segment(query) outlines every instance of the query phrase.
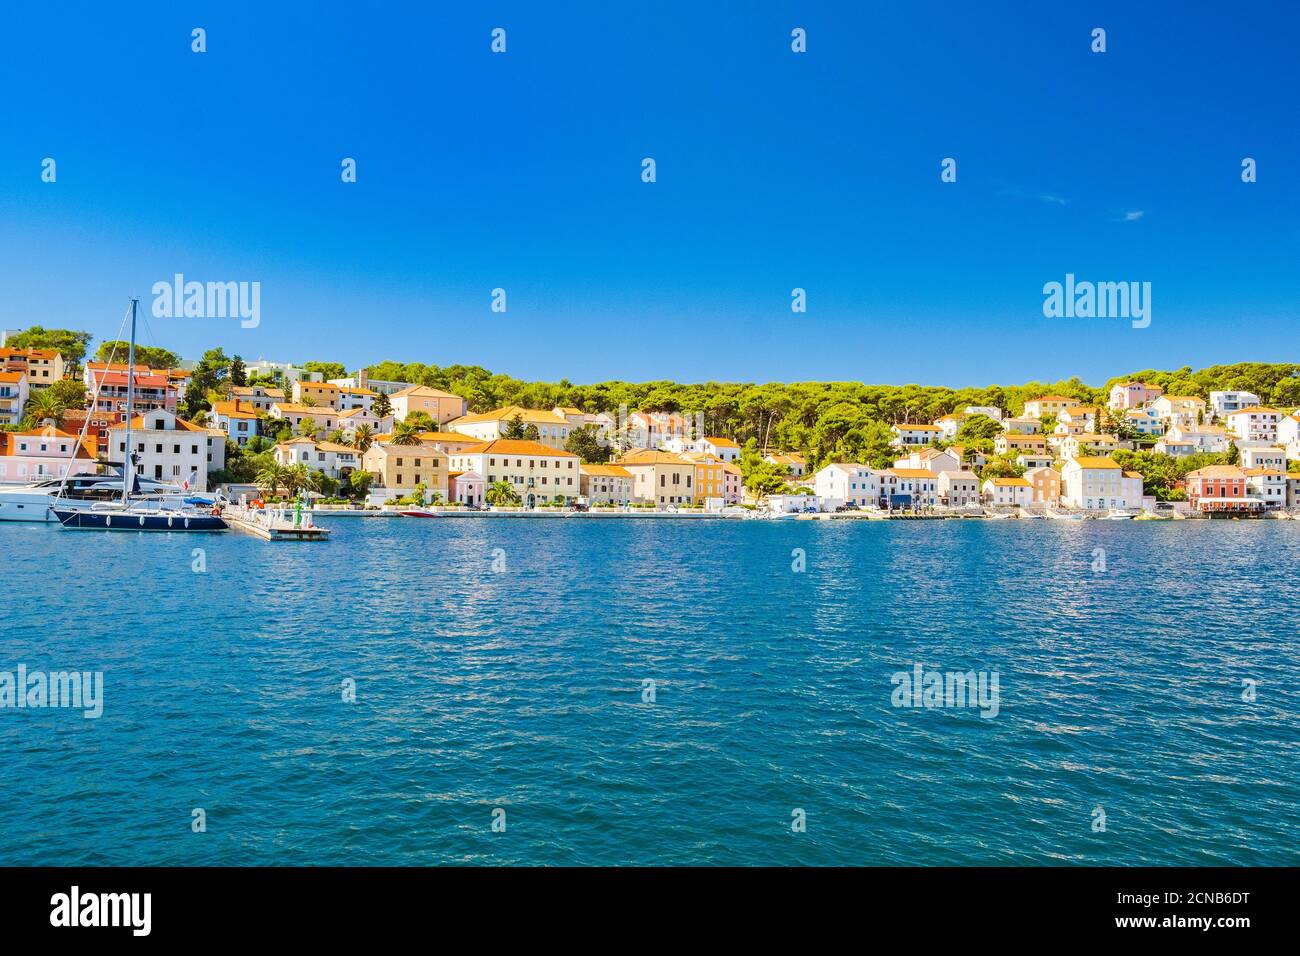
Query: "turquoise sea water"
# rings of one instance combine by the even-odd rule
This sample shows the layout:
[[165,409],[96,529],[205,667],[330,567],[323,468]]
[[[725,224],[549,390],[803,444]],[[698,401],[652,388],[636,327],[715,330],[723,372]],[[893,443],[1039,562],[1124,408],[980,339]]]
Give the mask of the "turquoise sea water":
[[[1,670],[102,670],[105,713],[96,721],[69,710],[0,709],[0,864],[1295,864],[1300,862],[1300,647],[1295,621],[1300,524],[1288,522],[732,522],[334,519],[328,544],[266,543],[244,535],[200,536],[72,532],[49,526],[0,524]],[[1000,712],[989,720],[974,709],[895,709],[890,675],[920,664],[927,670],[998,672]],[[204,808],[208,832],[191,833],[192,809]],[[192,548],[205,549],[207,573],[194,574]],[[344,679],[356,680],[356,703],[341,700]],[[492,832],[493,809],[505,810],[506,832]],[[793,810],[806,812],[806,832],[791,831]],[[1257,699],[1243,701],[1243,679],[1257,681]],[[806,572],[792,572],[796,548],[806,552]],[[1092,831],[1097,807],[1105,812],[1106,832]],[[644,680],[655,681],[655,702],[643,702]]]

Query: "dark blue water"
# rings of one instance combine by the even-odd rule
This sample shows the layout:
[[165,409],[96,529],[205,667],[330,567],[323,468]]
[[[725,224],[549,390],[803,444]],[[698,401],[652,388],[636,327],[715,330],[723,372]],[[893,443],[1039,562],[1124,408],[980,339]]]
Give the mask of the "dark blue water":
[[[68,710],[0,710],[0,864],[1295,864],[1300,861],[1300,644],[1295,623],[1300,524],[1289,522],[722,522],[334,519],[329,544],[265,543],[247,536],[153,536],[0,524],[0,575],[6,599],[0,639],[0,669],[103,670],[105,711],[97,721]],[[1000,712],[989,720],[972,708],[893,708],[890,675],[919,663],[927,670],[998,672]],[[192,548],[206,549],[207,574],[193,573]],[[191,832],[192,809],[206,811],[207,832]],[[356,703],[341,700],[344,679],[356,680]],[[794,548],[806,551],[806,572],[792,572]],[[791,831],[793,810],[806,812],[806,832]],[[505,810],[506,832],[492,832],[494,809]],[[1243,679],[1257,681],[1257,699],[1243,701]],[[655,680],[655,702],[642,702],[644,680]]]

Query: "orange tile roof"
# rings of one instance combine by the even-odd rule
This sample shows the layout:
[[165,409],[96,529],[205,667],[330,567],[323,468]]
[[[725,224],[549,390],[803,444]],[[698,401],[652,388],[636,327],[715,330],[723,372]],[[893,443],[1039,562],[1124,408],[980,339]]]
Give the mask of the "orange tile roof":
[[517,415],[523,423],[534,423],[568,425],[568,420],[550,411],[524,408],[520,406],[514,405],[479,414],[463,416],[454,420],[451,424],[469,424],[491,422],[511,422]]
[[1190,478],[1244,478],[1245,474],[1240,468],[1230,465],[1212,465],[1191,472],[1185,477]]
[[612,477],[631,478],[632,474],[625,468],[619,465],[599,464],[584,464],[580,466],[581,473],[589,476]]
[[[131,430],[154,430],[146,425],[146,419],[157,414],[157,411],[146,413],[131,420]],[[193,424],[178,417],[175,417],[176,430],[208,432],[207,428]],[[108,430],[113,431],[126,429],[124,424],[115,424]]]
[[693,465],[694,463],[676,454],[648,449],[638,449],[627,453],[620,458],[617,463],[626,467],[664,464],[679,465]]
[[278,408],[282,413],[287,412],[301,414],[324,414],[337,415],[337,411],[328,406],[308,406],[296,403],[288,402],[275,402],[272,407]]
[[411,385],[392,394],[391,398],[414,396],[459,399],[462,397],[448,392],[422,385]]
[[1081,468],[1098,469],[1111,469],[1120,470],[1120,465],[1112,459],[1108,457],[1098,456],[1081,456],[1073,459]]
[[552,448],[535,441],[526,440],[496,439],[464,450],[458,454],[485,454],[524,455],[538,457],[580,458],[580,456],[564,450]]
[[255,419],[259,417],[254,410],[242,407],[238,400],[232,401],[218,401],[213,404],[212,412],[217,415],[231,418],[250,419]]

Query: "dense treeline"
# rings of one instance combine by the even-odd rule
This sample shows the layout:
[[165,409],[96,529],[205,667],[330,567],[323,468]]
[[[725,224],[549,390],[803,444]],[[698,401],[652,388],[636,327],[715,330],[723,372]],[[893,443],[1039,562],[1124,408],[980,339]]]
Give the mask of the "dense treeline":
[[1175,371],[1142,370],[1114,377],[1098,388],[1074,378],[1053,383],[1029,382],[1021,385],[955,389],[915,385],[891,386],[844,382],[769,384],[708,382],[693,384],[658,381],[638,383],[615,381],[584,385],[524,381],[473,366],[386,362],[368,368],[371,378],[405,381],[436,387],[466,397],[472,413],[512,404],[541,408],[570,404],[589,412],[616,412],[622,404],[631,410],[703,413],[706,431],[744,441],[754,438],[761,447],[804,452],[815,463],[836,460],[857,460],[876,465],[887,464],[893,456],[888,447],[890,425],[899,422],[926,422],[969,405],[992,405],[1018,415],[1027,400],[1046,394],[1060,394],[1095,404],[1104,404],[1111,384],[1137,379],[1161,386],[1167,394],[1192,395],[1208,400],[1210,390],[1248,390],[1260,395],[1262,401],[1288,407],[1300,406],[1300,365],[1256,363],[1216,366],[1196,371],[1187,366]]
[[[679,383],[667,380],[644,382],[609,381],[585,385],[525,381],[469,365],[441,366],[387,361],[368,367],[372,378],[424,384],[466,397],[471,413],[513,404],[536,408],[575,406],[589,412],[666,411],[703,415],[705,433],[732,437],[743,444],[752,439],[762,448],[803,452],[814,466],[832,460],[855,460],[878,466],[892,462],[889,425],[904,422],[927,422],[968,405],[990,405],[1018,415],[1027,400],[1046,394],[1060,394],[1093,404],[1103,404],[1113,383],[1137,379],[1161,386],[1167,394],[1208,397],[1210,390],[1244,390],[1256,393],[1263,403],[1289,409],[1300,407],[1300,364],[1246,363],[1169,371],[1143,369],[1116,376],[1096,388],[1078,379],[959,389],[916,385],[869,385],[857,382],[745,383],[729,382]],[[244,384],[244,363],[215,349],[204,353],[181,405],[182,414],[193,417],[207,407],[225,383]],[[87,332],[33,327],[12,338],[10,345],[57,348],[79,363],[92,337]],[[329,377],[343,377],[345,365],[338,362],[310,361],[302,364]],[[173,357],[167,350],[156,349],[155,360]],[[57,396],[69,408],[76,396]],[[46,395],[40,401],[50,404],[56,396]],[[31,414],[49,414],[44,405]]]

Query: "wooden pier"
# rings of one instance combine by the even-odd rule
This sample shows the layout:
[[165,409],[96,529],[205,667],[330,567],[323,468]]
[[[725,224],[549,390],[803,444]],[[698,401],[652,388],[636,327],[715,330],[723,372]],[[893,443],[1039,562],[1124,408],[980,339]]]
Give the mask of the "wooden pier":
[[327,541],[330,530],[313,524],[310,510],[301,514],[299,523],[295,526],[293,512],[282,509],[254,509],[234,504],[223,511],[222,516],[232,529],[249,533],[268,541],[296,540],[301,541]]

